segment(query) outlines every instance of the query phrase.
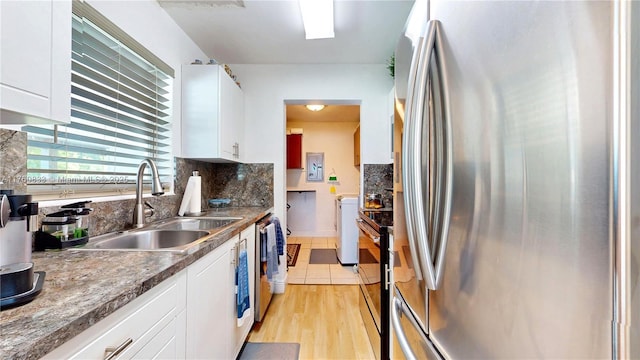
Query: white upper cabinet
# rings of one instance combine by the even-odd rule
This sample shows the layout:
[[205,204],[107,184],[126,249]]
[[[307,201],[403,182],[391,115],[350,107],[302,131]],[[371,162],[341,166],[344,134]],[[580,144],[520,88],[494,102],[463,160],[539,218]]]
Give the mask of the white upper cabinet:
[[186,158],[215,162],[238,162],[242,161],[241,137],[243,133],[244,113],[244,103],[242,90],[220,65],[184,65],[182,69],[182,156]]
[[71,41],[72,21],[71,1],[62,0],[46,1],[25,1],[3,0],[0,4],[0,118],[0,124],[14,124],[60,122],[66,123],[70,122]]
[[394,160],[394,133],[395,129],[394,125],[395,119],[395,86],[390,91],[387,102],[388,102],[388,108],[389,130],[389,137],[390,145],[389,147],[390,159],[393,164]]

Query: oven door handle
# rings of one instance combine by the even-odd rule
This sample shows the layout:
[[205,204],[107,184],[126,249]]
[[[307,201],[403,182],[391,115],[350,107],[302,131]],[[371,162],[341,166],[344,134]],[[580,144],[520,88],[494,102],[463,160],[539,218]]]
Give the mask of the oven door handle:
[[376,243],[379,243],[380,239],[380,234],[379,234],[372,228],[361,219],[356,219],[357,226],[358,226],[361,231],[362,231]]

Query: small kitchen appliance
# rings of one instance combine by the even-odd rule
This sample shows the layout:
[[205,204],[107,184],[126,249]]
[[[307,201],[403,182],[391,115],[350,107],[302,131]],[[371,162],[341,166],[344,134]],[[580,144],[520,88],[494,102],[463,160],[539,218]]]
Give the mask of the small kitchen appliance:
[[84,201],[62,206],[60,211],[46,215],[42,222],[41,230],[35,233],[34,251],[43,251],[47,249],[61,249],[86,244],[89,239],[89,215],[92,209],[85,206],[91,201]]
[[37,227],[38,202],[32,202],[32,195],[22,195],[14,194],[13,190],[0,190],[0,308],[3,309],[27,303],[40,293],[44,282],[45,272],[33,272],[33,264],[31,260],[32,244],[32,233]]

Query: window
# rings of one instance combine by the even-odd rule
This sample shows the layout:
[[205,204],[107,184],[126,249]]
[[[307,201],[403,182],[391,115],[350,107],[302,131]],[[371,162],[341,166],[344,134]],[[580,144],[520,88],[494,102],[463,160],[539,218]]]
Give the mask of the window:
[[171,114],[173,70],[108,20],[84,2],[73,1],[71,97],[71,122],[65,125],[26,126],[22,129],[28,133],[27,178],[28,191],[42,198],[55,198],[112,195],[135,192],[135,180],[138,166],[143,159],[152,158],[157,164],[163,183],[171,181],[173,170],[171,147]]

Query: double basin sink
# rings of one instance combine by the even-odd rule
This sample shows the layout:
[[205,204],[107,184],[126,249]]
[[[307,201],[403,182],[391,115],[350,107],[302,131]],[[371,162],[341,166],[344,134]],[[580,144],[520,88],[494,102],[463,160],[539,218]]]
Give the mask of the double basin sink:
[[111,233],[94,237],[84,247],[73,248],[73,250],[108,250],[131,251],[165,251],[179,253],[187,253],[212,235],[243,219],[239,217],[204,217],[190,218],[177,217],[153,223],[141,229]]

